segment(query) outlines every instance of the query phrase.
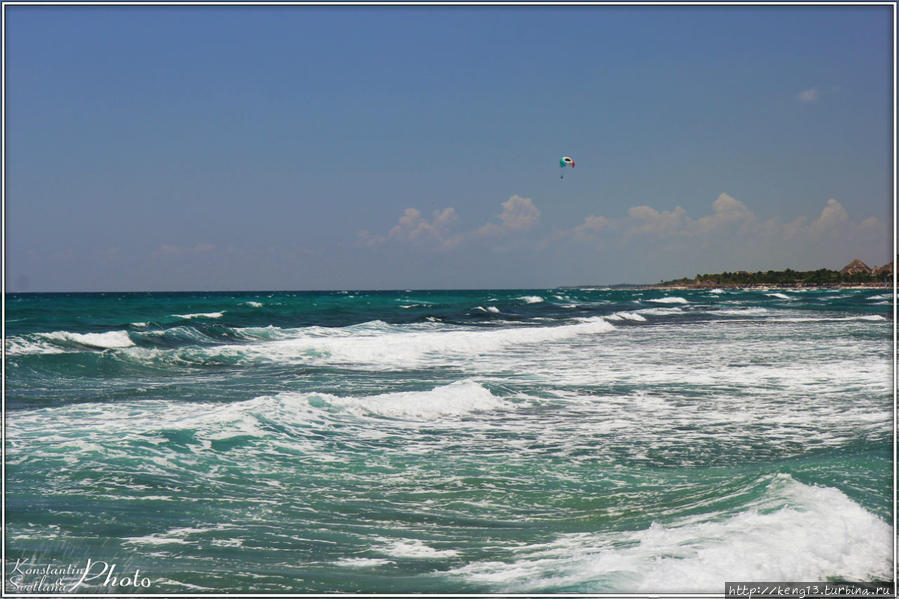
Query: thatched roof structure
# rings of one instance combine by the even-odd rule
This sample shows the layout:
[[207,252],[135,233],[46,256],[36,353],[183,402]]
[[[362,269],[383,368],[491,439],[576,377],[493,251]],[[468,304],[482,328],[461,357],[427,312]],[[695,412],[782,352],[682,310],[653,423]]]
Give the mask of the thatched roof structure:
[[851,275],[862,272],[869,274],[872,272],[871,268],[859,259],[854,259],[839,272],[843,275]]

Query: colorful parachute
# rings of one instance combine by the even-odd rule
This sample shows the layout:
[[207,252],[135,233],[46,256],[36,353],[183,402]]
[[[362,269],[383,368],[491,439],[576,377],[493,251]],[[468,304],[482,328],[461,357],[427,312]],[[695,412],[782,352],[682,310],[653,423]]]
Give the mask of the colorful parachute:
[[[571,157],[565,156],[560,159],[559,164],[562,169],[567,167],[574,168],[575,162]],[[560,177],[560,179],[564,177],[564,171]]]

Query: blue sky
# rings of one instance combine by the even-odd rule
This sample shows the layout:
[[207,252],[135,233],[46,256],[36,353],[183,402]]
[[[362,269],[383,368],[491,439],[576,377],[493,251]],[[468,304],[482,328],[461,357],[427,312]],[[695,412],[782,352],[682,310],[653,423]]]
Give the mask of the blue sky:
[[[889,262],[892,251],[892,6],[297,7],[293,6],[123,7],[6,6],[6,258],[7,290],[180,290],[537,287],[660,280],[726,270],[839,268],[857,256],[872,266]],[[577,165],[560,181],[558,159],[572,155]]]

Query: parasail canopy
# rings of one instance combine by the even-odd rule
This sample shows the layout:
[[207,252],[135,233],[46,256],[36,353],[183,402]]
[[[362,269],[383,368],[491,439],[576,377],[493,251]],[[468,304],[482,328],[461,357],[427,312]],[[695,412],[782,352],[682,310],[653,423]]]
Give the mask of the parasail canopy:
[[[574,168],[576,162],[572,158],[567,156],[563,156],[559,161],[559,166],[563,169],[567,167]],[[560,174],[560,179],[564,179],[564,170],[563,171],[561,176]]]

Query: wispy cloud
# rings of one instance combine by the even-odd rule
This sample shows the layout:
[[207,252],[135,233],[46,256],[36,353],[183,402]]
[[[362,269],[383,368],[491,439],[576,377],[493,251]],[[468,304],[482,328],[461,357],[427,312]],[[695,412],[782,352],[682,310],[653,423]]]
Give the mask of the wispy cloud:
[[407,208],[387,232],[377,236],[364,231],[358,235],[360,244],[371,247],[392,244],[439,251],[463,250],[467,246],[484,248],[488,244],[497,249],[511,244],[518,248],[527,247],[539,252],[566,242],[597,243],[597,252],[610,250],[631,252],[639,256],[664,256],[665,260],[715,264],[729,264],[735,262],[772,263],[784,260],[841,260],[846,253],[853,254],[876,250],[888,240],[889,226],[882,219],[853,217],[837,199],[829,198],[817,213],[784,221],[779,217],[761,218],[744,202],[723,192],[712,202],[706,212],[693,217],[681,206],[666,208],[643,204],[630,207],[623,216],[589,214],[571,228],[559,229],[542,237],[534,234],[543,216],[531,198],[515,195],[500,204],[501,210],[480,227],[458,230],[459,219],[454,208],[437,209],[427,218],[416,208]]
[[550,237],[543,240],[538,246],[539,249],[544,249],[556,243],[568,240],[574,240],[583,243],[589,243],[603,241],[606,232],[610,230],[614,231],[615,222],[604,216],[588,215],[581,223],[571,228],[558,230]]
[[844,232],[846,228],[850,223],[849,216],[844,207],[836,200],[831,197],[827,202],[819,216],[809,227],[809,231],[813,236],[834,235],[838,235]]
[[503,210],[500,216],[504,228],[511,230],[526,230],[531,228],[537,224],[540,216],[540,212],[533,203],[532,199],[515,195],[513,195],[510,199],[502,203]]
[[423,217],[418,209],[408,207],[395,226],[391,229],[388,235],[389,238],[404,241],[416,241],[428,238],[439,239],[445,239],[451,226],[458,220],[454,207],[450,207],[442,210],[435,210],[430,220]]
[[182,256],[190,254],[202,254],[212,252],[216,250],[216,246],[208,243],[198,243],[192,247],[179,246],[172,244],[163,244],[153,252],[155,256]]
[[496,236],[515,231],[525,231],[534,227],[540,219],[540,211],[534,204],[531,198],[523,197],[516,194],[501,204],[503,209],[498,218],[500,223],[488,223],[475,231],[474,235],[480,237]]
[[566,232],[576,235],[589,234],[597,234],[609,227],[611,223],[608,218],[601,216],[590,215],[585,217],[584,221]]
[[713,213],[700,218],[692,224],[692,231],[699,233],[713,232],[732,225],[747,226],[756,221],[755,215],[747,208],[745,204],[723,192],[713,203]]
[[686,212],[682,207],[678,206],[672,211],[659,211],[647,205],[642,205],[629,208],[628,215],[636,222],[630,229],[630,233],[643,234],[653,234],[677,232],[683,229],[688,219]]
[[798,101],[805,103],[813,102],[817,102],[820,96],[820,91],[816,88],[811,88],[802,91],[797,94]]
[[677,206],[671,210],[660,210],[648,205],[631,206],[627,211],[627,218],[610,218],[605,216],[589,215],[579,224],[571,228],[557,231],[556,239],[573,238],[585,241],[596,239],[601,233],[611,238],[624,234],[633,237],[647,236],[662,237],[675,235],[680,236],[687,236],[706,231],[710,231],[721,224],[732,221],[746,212],[745,206],[723,193],[713,205],[714,213],[696,220],[690,218],[683,207]]
[[397,224],[390,229],[386,236],[374,235],[367,231],[362,231],[358,233],[359,242],[365,246],[372,247],[388,241],[403,243],[421,244],[428,243],[447,249],[457,244],[460,236],[452,234],[451,229],[458,219],[455,208],[451,207],[434,211],[430,219],[424,217],[418,209],[409,207],[404,212],[399,218]]
[[459,220],[455,209],[451,207],[434,211],[430,219],[424,217],[418,209],[410,207],[406,209],[386,235],[379,235],[364,231],[358,232],[358,241],[362,246],[372,247],[389,242],[427,245],[446,250],[454,248],[468,239],[498,237],[517,232],[523,232],[532,229],[539,221],[541,213],[530,198],[516,195],[501,203],[502,211],[489,222],[480,227],[468,232],[454,232],[453,228]]
[[742,202],[725,193],[719,196],[712,204],[712,213],[695,219],[691,218],[680,205],[669,211],[661,211],[646,205],[631,207],[628,213],[632,221],[628,230],[630,234],[675,234],[687,237],[697,237],[722,232],[789,239],[803,236],[817,238],[826,236],[841,237],[856,233],[861,229],[875,230],[883,224],[878,218],[871,217],[859,223],[852,220],[840,202],[833,198],[828,199],[820,214],[810,222],[804,216],[786,224],[776,217],[763,222]]

